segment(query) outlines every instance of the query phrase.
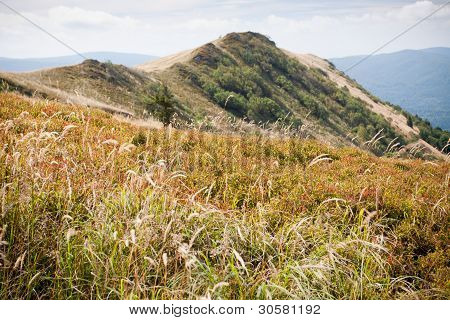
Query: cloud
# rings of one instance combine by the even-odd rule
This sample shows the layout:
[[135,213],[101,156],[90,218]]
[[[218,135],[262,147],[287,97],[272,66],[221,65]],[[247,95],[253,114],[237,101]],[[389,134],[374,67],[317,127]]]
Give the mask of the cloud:
[[[203,30],[207,29],[214,30],[226,30],[232,28],[238,28],[242,25],[242,21],[238,19],[234,18],[230,19],[222,19],[218,18],[212,19],[200,18],[198,19],[193,19],[189,20],[184,23],[182,23],[188,30],[193,31]],[[175,25],[175,29],[181,27],[180,25]]]
[[[295,52],[311,52],[324,57],[329,57],[368,53],[437,8],[438,3],[430,1],[418,1],[398,6],[399,1],[376,1],[367,0],[355,2],[349,0],[325,1],[261,0],[257,1],[241,0],[188,0],[146,1],[130,0],[126,2],[115,0],[83,0],[79,1],[65,0],[44,0],[43,8],[23,12],[25,15],[79,51],[123,51],[165,55],[203,44],[229,32],[251,30],[268,35],[282,47]],[[0,55],[21,57],[70,54],[65,48],[18,16],[4,11],[0,15]],[[450,39],[447,31],[450,26],[450,5],[388,47],[388,51],[436,46],[450,46]],[[25,0],[17,0],[17,5],[23,4]]]
[[[364,24],[373,23],[377,24],[377,26],[388,23],[400,23],[415,22],[436,10],[441,6],[434,4],[430,1],[417,1],[416,3],[398,8],[387,10],[370,12],[361,14],[351,14],[342,16],[315,15],[306,19],[299,20],[281,17],[275,15],[271,15],[266,19],[270,25],[279,27],[284,26],[290,31],[311,31],[330,30],[330,28],[347,25],[356,28],[361,27],[364,29]],[[450,6],[444,8],[431,19],[441,18],[440,19],[450,18]]]
[[125,1],[121,0],[42,0],[38,1],[22,0],[13,0],[15,1],[10,1],[12,6],[18,10],[23,11],[47,11],[58,6],[73,7],[78,7],[90,11],[99,11],[108,10],[111,14],[118,15],[131,15],[137,13],[158,13],[176,11],[174,10],[184,11],[193,9],[214,3],[218,1],[204,0],[153,0],[149,1],[135,0],[129,0]]
[[314,16],[308,19],[302,20],[298,20],[286,18],[274,15],[269,15],[266,20],[268,25],[275,28],[285,28],[285,32],[314,32],[325,31],[329,30],[335,26],[339,24],[339,19],[327,16]]
[[[386,13],[386,17],[396,19],[402,21],[413,21],[418,20],[422,18],[426,15],[438,9],[442,5],[435,4],[431,1],[418,1],[412,4],[404,6],[398,10],[391,10]],[[450,7],[446,6],[435,14],[435,18],[446,18],[450,17]]]
[[115,16],[102,11],[94,11],[86,10],[76,7],[71,7],[60,6],[49,9],[47,19],[50,21],[63,27],[72,28],[99,28],[103,29],[116,27],[127,28],[135,28],[139,26],[139,21],[128,16],[122,17]]
[[[383,44],[413,24],[440,7],[430,1],[419,1],[398,8],[386,7],[379,7],[363,13],[351,13],[336,15],[316,15],[302,19],[294,19],[270,14],[266,19],[267,26],[264,30],[271,33],[272,37],[281,45],[295,51],[312,52],[326,57],[341,56],[355,54],[366,54]],[[431,46],[450,46],[450,40],[447,30],[450,23],[450,6],[443,9],[434,16],[414,29],[391,45],[388,50],[400,50],[406,48],[419,48]]]

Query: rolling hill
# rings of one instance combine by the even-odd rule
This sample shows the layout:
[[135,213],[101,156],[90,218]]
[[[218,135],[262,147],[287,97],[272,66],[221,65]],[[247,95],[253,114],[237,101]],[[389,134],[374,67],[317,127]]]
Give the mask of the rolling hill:
[[432,128],[429,124],[397,107],[382,102],[334,68],[330,63],[312,55],[298,55],[279,48],[265,36],[251,32],[229,34],[203,46],[139,65],[134,68],[88,60],[78,65],[27,73],[0,73],[5,87],[30,94],[36,94],[73,103],[99,107],[114,112],[120,112],[133,117],[144,118],[146,109],[143,97],[151,95],[161,82],[166,84],[175,97],[180,128],[200,124],[204,130],[228,132],[239,130],[259,131],[268,134],[285,131],[304,137],[311,137],[335,146],[352,145],[368,150],[378,155],[413,151],[415,155],[429,154],[433,157],[444,157],[437,149],[445,148],[449,138],[448,132]]
[[[349,76],[357,81],[374,94],[382,99],[399,105],[410,113],[415,114],[430,121],[432,125],[450,130],[450,48],[430,48],[421,50],[406,50],[393,53],[376,55],[372,57],[348,72]],[[350,57],[331,59],[330,61],[340,70],[344,70],[362,58],[363,56]]]
[[[42,69],[73,65],[83,62],[83,58],[77,55],[71,55],[67,56],[42,58],[27,58],[21,59],[0,57],[0,71],[15,72],[27,72]],[[130,67],[158,58],[155,56],[131,53],[105,52],[87,52],[82,54],[89,59],[93,59],[102,62],[110,61],[115,64],[121,64]]]
[[433,129],[430,125],[398,108],[382,102],[353,81],[347,78],[326,61],[312,55],[299,55],[277,48],[274,42],[259,34],[248,32],[246,33],[233,33],[203,46],[138,66],[137,69],[152,73],[156,78],[168,83],[174,92],[187,104],[191,101],[196,101],[196,107],[202,106],[206,109],[218,106],[237,117],[246,118],[256,123],[270,123],[282,118],[293,124],[301,124],[303,128],[310,128],[308,134],[316,138],[336,144],[351,144],[365,146],[376,134],[377,146],[369,146],[376,152],[381,152],[387,148],[394,138],[401,145],[410,142],[418,141],[423,148],[430,149],[420,138],[441,149],[447,144],[449,136],[448,132]]
[[[318,56],[287,52],[263,35],[250,32],[229,34],[203,46],[132,67],[88,59],[79,64],[25,73],[0,73],[0,285],[0,299],[298,299],[450,299],[449,237],[449,164],[447,151],[448,134],[399,108],[383,102]],[[155,99],[176,110],[176,122],[164,128],[149,115],[158,116]]]
[[3,83],[11,89],[30,95],[37,95],[41,97],[60,100],[64,102],[95,107],[132,116],[142,111],[138,106],[138,96],[141,91],[141,88],[152,82],[149,75],[127,67],[110,63],[102,63],[96,60],[85,60],[81,64],[50,69],[46,69],[29,73],[4,73],[0,75],[3,79]]
[[124,122],[100,110],[0,92],[0,173],[1,192],[0,221],[0,299],[364,299],[449,299],[448,213],[450,209],[448,181],[449,163],[377,157],[354,147],[336,148],[310,140],[286,136],[281,139],[263,135],[214,134],[197,130],[159,129],[148,130]]

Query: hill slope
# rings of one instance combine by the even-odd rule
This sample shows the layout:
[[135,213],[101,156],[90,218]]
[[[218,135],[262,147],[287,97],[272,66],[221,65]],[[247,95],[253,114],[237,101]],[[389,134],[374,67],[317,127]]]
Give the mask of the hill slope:
[[257,33],[248,32],[244,33],[233,33],[198,48],[146,63],[134,68],[88,60],[80,65],[50,69],[29,73],[0,73],[0,77],[8,88],[16,88],[25,93],[57,98],[61,100],[98,107],[136,117],[145,117],[144,97],[152,95],[160,82],[166,83],[174,94],[179,127],[197,125],[206,130],[226,132],[233,131],[256,131],[269,134],[289,131],[291,134],[314,138],[333,145],[355,145],[381,155],[413,148],[416,154],[430,153],[438,157],[444,156],[431,146],[443,149],[446,145],[450,134],[441,130],[435,130],[429,124],[397,108],[379,101],[356,83],[346,78],[324,60],[310,55],[296,55],[280,49],[271,40]]
[[[310,129],[309,134],[319,139],[337,144],[355,144],[359,146],[367,145],[375,135],[377,140],[370,148],[377,152],[385,150],[394,139],[401,144],[418,140],[419,136],[423,138],[419,126],[426,126],[418,119],[414,119],[414,125],[408,125],[408,114],[387,104],[382,103],[354,82],[344,77],[326,61],[310,55],[296,55],[280,49],[270,40],[259,34],[248,32],[246,33],[233,33],[201,47],[164,58],[155,60],[137,67],[141,71],[151,72],[156,78],[169,83],[171,88],[187,103],[191,100],[195,100],[197,105],[207,109],[213,104],[238,117],[246,118],[257,123],[272,123],[282,119],[288,123]],[[432,144],[440,148],[446,145],[449,133],[439,132]],[[428,125],[427,129],[434,134]]]
[[[349,71],[348,75],[353,78],[376,95],[383,99],[399,105],[406,110],[430,121],[433,125],[449,130],[450,124],[450,48],[432,48],[421,50],[406,50],[393,53],[376,55],[367,60],[362,64]],[[332,63],[340,70],[344,70],[359,60],[362,56],[331,59]]]
[[183,131],[145,130],[116,120],[108,113],[83,107],[23,98],[10,93],[0,93],[0,170],[1,197],[0,216],[0,298],[7,299],[367,299],[450,298],[448,233],[449,223],[448,180],[449,164],[379,158],[355,148],[336,149],[313,141],[295,138],[273,139],[266,136],[231,136],[210,134],[193,130]]
[[142,109],[139,103],[139,96],[145,87],[154,81],[148,76],[150,75],[126,67],[121,65],[116,65],[109,63],[101,63],[95,60],[87,60],[78,65],[43,70],[30,73],[0,73],[0,77],[10,86],[17,89],[23,93],[35,93],[41,96],[51,98],[55,98],[61,101],[66,102],[98,107],[105,110],[109,110],[133,116],[142,114]]
[[[79,55],[71,55],[69,56],[41,58],[28,58],[20,59],[0,57],[0,71],[15,72],[27,72],[41,69],[58,67],[78,64],[84,61]],[[158,58],[156,56],[129,53],[107,52],[88,52],[82,54],[89,59],[97,60],[101,62],[105,62],[110,61],[115,64],[121,64],[130,67]]]

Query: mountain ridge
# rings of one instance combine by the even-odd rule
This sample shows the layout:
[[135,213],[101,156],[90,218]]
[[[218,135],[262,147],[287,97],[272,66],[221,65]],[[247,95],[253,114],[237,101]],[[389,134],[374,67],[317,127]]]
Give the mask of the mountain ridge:
[[[450,129],[450,94],[448,89],[450,85],[450,48],[438,47],[418,50],[404,50],[397,52],[372,56],[363,63],[348,71],[348,75],[357,81],[380,98],[400,106],[410,112],[428,120],[434,125],[447,130]],[[353,56],[351,57],[329,59],[340,70],[344,70],[365,56]]]
[[[249,38],[242,43],[242,47],[246,47],[252,38],[261,39],[270,46],[275,47],[275,43],[261,35],[257,36],[253,33],[249,32],[239,34],[233,33],[209,43],[201,47],[185,51],[172,55],[168,58],[158,59],[142,65],[137,66],[137,69],[159,75],[163,81],[175,82],[179,84],[184,82],[179,79],[179,73],[184,73],[184,78],[195,78],[200,76],[194,72],[190,74],[188,69],[194,67],[199,71],[198,63],[202,61],[207,62],[199,52],[204,52],[209,51],[213,54],[208,64],[214,65],[214,55],[220,55],[220,50],[226,56],[239,45],[234,44],[227,48],[227,43],[240,36]],[[350,91],[352,96],[368,104],[368,109],[372,112],[381,116],[386,120],[392,123],[392,127],[402,135],[408,139],[415,136],[420,137],[420,130],[416,125],[412,127],[408,125],[408,115],[397,108],[382,102],[368,93],[352,80],[346,77],[336,70],[325,60],[318,58],[311,60],[312,55],[304,55],[291,53],[287,50],[281,49],[287,55],[294,58],[303,65],[308,67],[313,72],[318,72],[326,75],[326,78],[331,78],[334,85],[338,85],[339,89]],[[417,141],[426,149],[425,144],[423,140],[419,139]],[[239,62],[241,67],[245,67],[245,63]],[[198,91],[198,86],[194,86],[196,91]],[[214,67],[209,70],[212,74]],[[233,91],[228,94],[233,96]],[[214,98],[208,99],[214,102]],[[227,103],[231,101],[226,99]]]
[[[30,72],[42,69],[74,65],[83,62],[83,58],[77,55],[67,55],[65,56],[35,58],[19,58],[21,59],[14,58],[0,57],[0,70],[10,72]],[[111,61],[116,64],[122,64],[129,67],[132,67],[141,63],[157,58],[156,56],[143,54],[129,53],[103,51],[96,52],[88,52],[81,54],[89,59],[94,59],[103,62]]]
[[[433,131],[434,129],[396,107],[383,103],[337,70],[327,61],[311,55],[294,54],[277,47],[273,41],[263,35],[251,32],[232,33],[199,47],[142,64],[132,69],[110,63],[85,62],[79,65],[23,74],[1,73],[1,77],[11,85],[19,83],[35,92],[44,91],[39,87],[45,84],[45,90],[60,90],[73,96],[93,99],[119,110],[126,110],[130,116],[143,117],[146,109],[141,97],[152,92],[147,89],[164,82],[173,93],[177,101],[178,113],[183,121],[203,123],[203,127],[215,130],[235,127],[232,120],[219,122],[217,116],[222,113],[224,119],[235,119],[246,122],[246,126],[265,132],[288,128],[307,137],[312,137],[333,145],[355,145],[380,155],[389,152],[407,152],[407,146],[416,145],[418,149],[429,150],[422,138],[440,149],[448,141],[448,133]],[[432,150],[435,155],[440,153],[436,150]]]

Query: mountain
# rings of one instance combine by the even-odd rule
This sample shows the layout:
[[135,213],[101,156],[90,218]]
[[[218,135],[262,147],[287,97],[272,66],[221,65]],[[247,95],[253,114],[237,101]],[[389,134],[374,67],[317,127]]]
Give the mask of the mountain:
[[415,154],[431,154],[435,157],[443,157],[437,149],[445,147],[450,133],[435,129],[419,118],[414,117],[401,109],[382,102],[334,68],[329,62],[312,55],[300,55],[278,48],[275,43],[263,35],[251,32],[230,34],[197,48],[141,64],[134,68],[88,60],[78,65],[51,69],[28,73],[0,73],[4,88],[72,103],[92,106],[138,118],[146,117],[146,111],[156,113],[145,104],[146,98],[154,96],[162,82],[173,94],[173,101],[178,119],[177,125],[181,127],[199,126],[205,130],[228,132],[257,131],[266,134],[287,133],[312,138],[337,146],[357,146],[378,155],[405,152],[412,149]]
[[[30,58],[20,59],[0,57],[0,71],[21,72],[33,71],[46,68],[50,68],[78,64],[84,60],[80,56],[76,55],[71,55],[67,56],[42,58]],[[130,67],[158,58],[154,56],[141,54],[109,52],[88,52],[82,54],[89,59],[94,59],[103,62],[110,61],[115,64],[121,64]]]
[[326,61],[312,55],[298,55],[276,47],[275,43],[262,35],[250,32],[244,33],[232,33],[196,49],[186,51],[137,66],[137,69],[151,73],[160,80],[169,84],[176,94],[187,105],[195,100],[195,108],[207,110],[217,106],[237,117],[248,119],[256,123],[274,123],[282,119],[306,129],[310,136],[335,144],[354,144],[367,147],[376,140],[378,146],[372,146],[376,153],[385,151],[394,138],[401,145],[423,139],[440,148],[445,146],[449,137],[448,133],[441,130],[435,130],[419,119],[374,97],[355,82],[347,78]]
[[[450,48],[431,48],[420,50],[406,50],[398,52],[373,56],[349,71],[348,75],[353,78],[376,95],[383,99],[399,105],[406,110],[430,121],[433,125],[449,130],[450,124]],[[340,70],[345,70],[364,56],[354,56],[352,57],[338,58],[329,60]]]

